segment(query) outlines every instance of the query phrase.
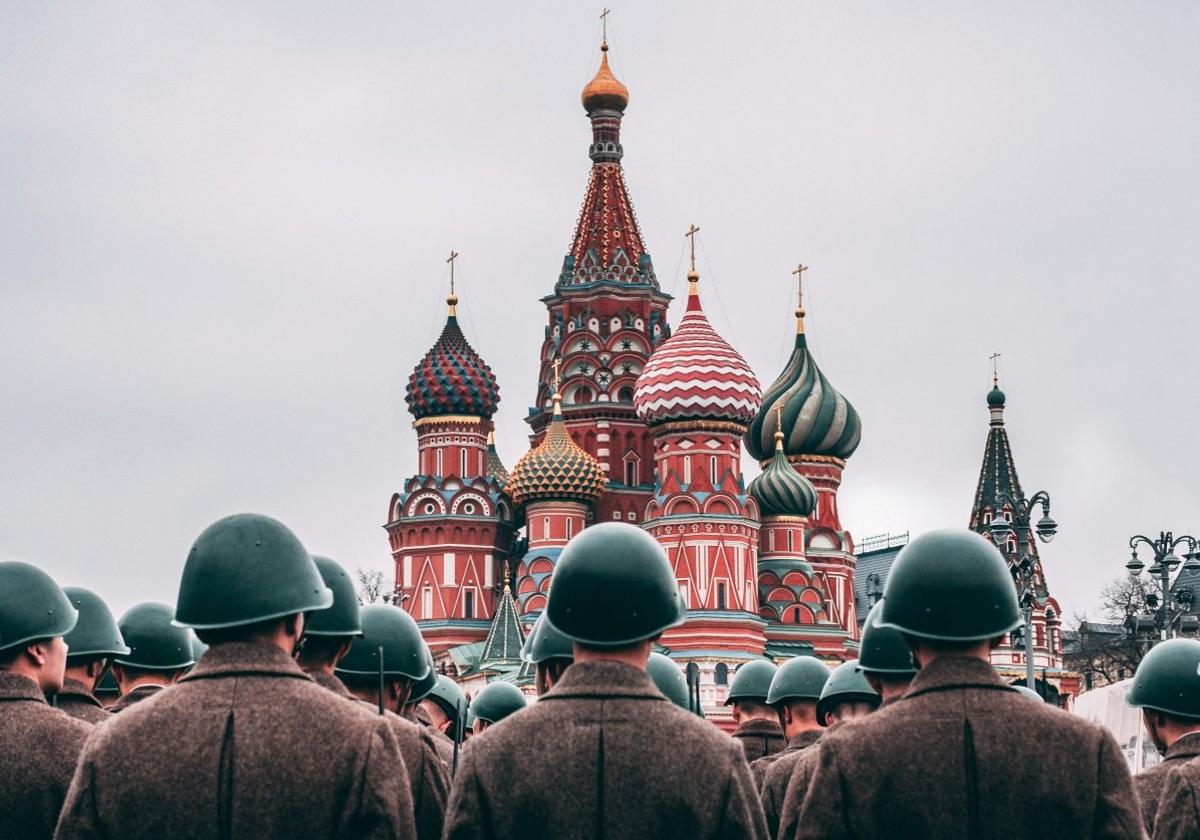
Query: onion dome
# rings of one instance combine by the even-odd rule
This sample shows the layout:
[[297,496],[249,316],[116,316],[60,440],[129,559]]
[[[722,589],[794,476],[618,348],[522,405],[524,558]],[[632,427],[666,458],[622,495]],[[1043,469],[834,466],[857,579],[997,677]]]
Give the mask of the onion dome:
[[1004,393],[998,386],[998,382],[994,382],[993,389],[987,394],[987,403],[990,408],[1003,408],[1005,404],[1006,398]]
[[515,505],[519,505],[538,500],[567,500],[594,503],[606,489],[607,479],[605,472],[597,460],[572,440],[564,424],[561,408],[561,397],[557,390],[553,395],[553,415],[542,442],[520,458],[509,475],[505,489]]
[[750,483],[748,491],[757,501],[762,517],[808,517],[816,507],[817,493],[812,483],[793,468],[787,460],[783,444],[783,434],[780,427],[781,419],[778,411],[774,453],[763,472]]
[[753,419],[760,403],[760,385],[752,370],[740,354],[713,329],[702,309],[698,289],[699,276],[694,268],[688,273],[689,293],[686,311],[678,329],[653,352],[635,385],[634,403],[638,416],[650,425],[685,420],[705,420],[729,422],[744,426]]
[[781,411],[784,453],[788,456],[830,456],[840,459],[850,458],[861,441],[862,424],[858,413],[844,396],[831,386],[808,350],[804,330],[804,309],[797,308],[797,331],[794,349],[784,370],[763,394],[761,410],[750,425],[744,440],[747,451],[762,463],[773,456],[771,412]]
[[624,111],[629,101],[629,92],[625,85],[614,76],[609,66],[607,56],[608,46],[605,42],[601,48],[602,52],[601,65],[593,79],[586,85],[581,94],[581,100],[584,108],[589,113],[595,110],[605,110]]
[[447,299],[449,311],[445,327],[435,343],[413,370],[406,389],[406,401],[410,412],[418,419],[432,416],[463,415],[488,419],[495,413],[500,398],[497,380],[490,368],[469,344],[459,326],[456,315],[457,296],[452,292]]
[[502,486],[506,484],[509,477],[509,473],[499,456],[495,444],[494,432],[489,432],[487,440],[487,475]]

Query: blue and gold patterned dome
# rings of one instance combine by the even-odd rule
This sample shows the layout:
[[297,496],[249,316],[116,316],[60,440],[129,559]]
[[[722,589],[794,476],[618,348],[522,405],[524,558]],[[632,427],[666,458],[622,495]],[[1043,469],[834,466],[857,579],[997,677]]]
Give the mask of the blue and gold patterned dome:
[[500,398],[497,381],[491,369],[468,343],[457,321],[456,312],[457,297],[452,293],[448,299],[449,313],[446,324],[437,341],[416,366],[410,376],[406,391],[406,400],[409,410],[417,420],[432,416],[461,415],[488,419],[495,413]]
[[797,472],[789,463],[783,447],[783,432],[777,427],[775,434],[775,451],[763,472],[750,483],[748,491],[755,499],[763,517],[778,517],[783,516],[808,517],[815,508],[817,500],[816,490],[809,480]]
[[521,457],[510,472],[504,489],[517,506],[539,500],[565,500],[595,503],[607,488],[607,475],[597,460],[574,442],[566,428],[561,410],[561,399],[557,389],[552,396],[553,410],[552,419],[540,444]]

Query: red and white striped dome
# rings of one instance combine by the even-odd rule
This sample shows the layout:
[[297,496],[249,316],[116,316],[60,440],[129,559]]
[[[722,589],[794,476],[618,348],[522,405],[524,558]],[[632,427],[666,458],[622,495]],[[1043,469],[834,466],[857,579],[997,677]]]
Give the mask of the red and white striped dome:
[[638,416],[651,425],[682,420],[706,419],[746,424],[754,418],[761,402],[761,388],[756,376],[741,355],[712,328],[701,307],[697,282],[690,277],[689,297],[684,317],[672,336],[657,348],[648,361],[635,386],[634,403]]

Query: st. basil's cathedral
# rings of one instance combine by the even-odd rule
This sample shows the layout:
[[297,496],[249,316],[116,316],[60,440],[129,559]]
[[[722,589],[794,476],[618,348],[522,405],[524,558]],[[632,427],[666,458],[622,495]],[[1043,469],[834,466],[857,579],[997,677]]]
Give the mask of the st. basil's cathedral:
[[[659,648],[682,666],[697,664],[705,713],[719,725],[732,725],[723,703],[733,671],[746,660],[813,654],[833,664],[856,656],[862,614],[881,587],[895,550],[875,552],[865,590],[854,540],[839,518],[838,493],[844,469],[860,443],[863,421],[818,366],[806,342],[804,308],[797,306],[794,348],[784,368],[766,390],[738,351],[713,329],[702,306],[702,283],[692,258],[684,315],[674,331],[668,321],[669,295],[661,290],[624,181],[621,124],[630,93],[610,70],[605,42],[598,71],[581,94],[592,128],[591,171],[570,247],[549,295],[533,403],[527,413],[532,447],[507,471],[493,445],[493,422],[501,397],[496,377],[458,324],[452,283],[445,328],[408,379],[406,399],[417,432],[418,470],[390,500],[386,527],[395,564],[396,595],[420,625],[440,668],[471,689],[495,678],[524,683],[530,678],[518,655],[524,636],[544,607],[558,556],[570,538],[595,522],[618,520],[639,524],[663,545],[689,610],[688,621],[662,635]],[[993,420],[970,526],[987,535],[995,494],[1017,481],[1005,432],[989,394]],[[1052,600],[1041,577],[1038,672],[1048,681],[1061,682],[1061,637]],[[749,483],[740,467],[743,447],[762,467]],[[1001,651],[1011,669],[1024,653],[1012,645]]]

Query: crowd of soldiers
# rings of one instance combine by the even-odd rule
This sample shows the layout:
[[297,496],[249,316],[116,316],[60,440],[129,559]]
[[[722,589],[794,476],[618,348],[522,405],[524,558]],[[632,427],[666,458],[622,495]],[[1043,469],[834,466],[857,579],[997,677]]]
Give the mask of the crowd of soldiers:
[[[527,638],[522,656],[536,668],[534,704],[510,682],[490,683],[468,704],[459,686],[438,671],[415,622],[399,606],[359,605],[347,571],[326,557],[312,556],[285,525],[258,514],[218,520],[196,539],[185,562],[176,605],[142,604],[115,620],[103,601],[85,589],[61,588],[43,571],[21,562],[0,562],[0,838],[656,838],[1200,838],[1200,641],[1176,640],[1156,645],[1140,666],[1129,695],[1165,761],[1133,779],[1111,734],[1002,682],[989,663],[989,651],[1021,621],[1011,576],[1001,555],[984,539],[968,531],[938,531],[913,540],[901,553],[861,636],[860,657],[831,669],[813,656],[747,662],[734,676],[728,696],[737,728],[731,737],[696,714],[680,667],[651,647],[687,613],[660,545],[636,526],[610,522],[587,529],[567,544],[556,567],[547,606]],[[110,675],[120,696],[113,704],[96,698]]]

